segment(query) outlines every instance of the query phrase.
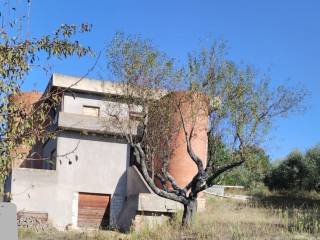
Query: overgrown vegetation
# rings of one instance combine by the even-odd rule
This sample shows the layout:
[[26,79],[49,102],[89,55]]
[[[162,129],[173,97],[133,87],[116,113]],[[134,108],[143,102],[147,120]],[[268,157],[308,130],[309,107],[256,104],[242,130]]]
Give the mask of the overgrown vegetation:
[[20,231],[20,239],[24,240],[35,239],[53,239],[57,240],[64,239],[86,239],[90,240],[97,239],[149,239],[174,239],[178,240],[183,239],[317,239],[320,233],[320,199],[291,198],[280,196],[271,196],[250,202],[246,202],[214,198],[209,198],[207,202],[207,207],[206,211],[202,213],[198,213],[193,224],[190,228],[185,228],[180,226],[181,213],[173,220],[164,224],[153,227],[145,227],[139,232],[132,232],[126,235],[113,231],[108,231],[102,232],[96,231],[84,233],[74,232],[36,233],[22,229]]
[[266,185],[272,190],[297,191],[309,191],[313,190],[320,191],[320,145],[316,145],[316,146],[307,150],[305,154],[298,151],[293,151],[282,161],[272,168],[266,177],[265,180]]
[[[217,184],[228,185],[239,185],[245,187],[246,190],[251,192],[264,185],[264,180],[271,167],[270,159],[263,149],[257,147],[254,149],[252,151],[246,162],[240,166],[224,173],[216,180]],[[220,163],[228,162],[230,158],[230,151],[221,143],[214,143],[214,141],[211,137],[209,140],[209,155],[211,151],[214,151],[210,148],[215,148],[217,159],[216,161]]]

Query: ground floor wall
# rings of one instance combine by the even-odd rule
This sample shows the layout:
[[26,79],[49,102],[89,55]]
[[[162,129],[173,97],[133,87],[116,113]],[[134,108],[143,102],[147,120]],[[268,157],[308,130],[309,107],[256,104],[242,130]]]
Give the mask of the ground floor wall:
[[33,169],[17,168],[12,171],[10,190],[12,195],[12,202],[16,204],[19,211],[25,211],[44,212],[48,213],[48,218],[54,226],[60,229],[64,229],[68,226],[77,227],[78,205],[78,199],[79,193],[109,194],[111,198],[110,205],[110,226],[116,226],[118,217],[125,200],[127,185],[127,171],[129,159],[129,153],[127,144],[111,139],[103,140],[94,136],[81,136],[75,133],[62,134],[57,139],[57,147],[56,170]]
[[[77,227],[78,223],[78,201],[79,193],[67,187],[59,185],[57,181],[57,175],[56,171],[33,169],[25,169],[22,168],[13,170],[12,174],[11,195],[11,200],[17,207],[17,211],[22,211],[40,213],[48,213],[48,220],[56,228],[63,230],[67,227]],[[110,226],[117,226],[117,219],[125,201],[125,196],[117,194],[111,194],[110,213]],[[106,192],[102,192],[102,194],[110,194]]]

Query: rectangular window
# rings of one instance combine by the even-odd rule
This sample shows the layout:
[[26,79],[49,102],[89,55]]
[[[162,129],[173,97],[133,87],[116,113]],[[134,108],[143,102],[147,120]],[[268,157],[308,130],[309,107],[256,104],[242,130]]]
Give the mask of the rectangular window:
[[83,114],[86,115],[90,116],[99,117],[100,113],[100,108],[98,107],[92,106],[88,106],[84,105],[83,108]]
[[142,112],[130,111],[129,112],[129,116],[130,120],[137,121],[141,121],[143,118],[143,114]]

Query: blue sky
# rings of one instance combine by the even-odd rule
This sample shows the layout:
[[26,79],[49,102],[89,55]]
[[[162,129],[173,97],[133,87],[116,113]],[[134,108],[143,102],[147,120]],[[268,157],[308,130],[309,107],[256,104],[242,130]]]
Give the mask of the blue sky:
[[[303,85],[311,94],[306,100],[307,111],[302,115],[295,115],[283,120],[277,120],[275,128],[270,132],[269,140],[263,145],[273,159],[282,158],[290,151],[296,148],[303,150],[320,142],[320,90],[320,2],[316,0],[295,1],[281,0],[256,1],[252,0],[197,0],[170,0],[155,1],[145,0],[118,1],[78,0],[33,0],[31,9],[30,32],[34,35],[52,33],[61,23],[79,24],[85,21],[94,25],[91,33],[81,36],[80,40],[93,47],[97,51],[101,50],[112,37],[116,31],[122,31],[126,33],[139,34],[143,37],[151,39],[157,47],[183,62],[188,52],[195,50],[199,47],[200,41],[210,37],[227,40],[228,46],[228,57],[238,62],[242,61],[256,66],[262,73],[270,69],[273,85],[284,83],[291,85]],[[80,75],[84,74],[93,63],[94,59],[84,59],[80,60],[73,58],[63,62],[56,62],[51,71],[67,74]],[[35,88],[42,91],[49,77],[37,71],[33,71],[28,78],[25,89]],[[91,77],[101,77],[108,78],[103,61],[100,61],[95,71],[91,73]]]

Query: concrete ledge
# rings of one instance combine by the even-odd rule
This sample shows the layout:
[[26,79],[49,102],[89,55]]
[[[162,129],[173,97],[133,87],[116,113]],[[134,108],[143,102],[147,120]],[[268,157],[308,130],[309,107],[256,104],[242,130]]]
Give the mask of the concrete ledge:
[[138,202],[138,206],[137,210],[141,212],[150,212],[173,213],[183,208],[182,204],[159,196],[155,194],[152,194],[142,193],[138,195],[139,199]]
[[183,209],[183,205],[182,204],[175,201],[164,198],[152,193],[140,193],[136,195],[132,195],[128,196],[125,204],[129,205],[134,208],[135,208],[135,211],[142,212],[163,213],[173,213],[177,211],[178,210]]
[[[59,114],[58,125],[59,128],[63,129],[79,131],[85,131],[98,133],[111,134],[123,134],[123,132],[121,128],[114,126],[115,125],[110,119],[90,116],[79,114],[70,113],[64,112],[60,112]],[[137,135],[138,122],[136,122],[132,127],[131,131],[133,135]],[[125,130],[125,131],[129,132],[129,129]]]
[[44,177],[44,180],[48,178],[53,177],[57,175],[57,172],[54,170],[41,169],[29,168],[16,168],[12,170],[12,177],[13,179],[18,178],[18,180],[21,180],[21,177],[28,177],[28,179],[33,179],[39,177]]

